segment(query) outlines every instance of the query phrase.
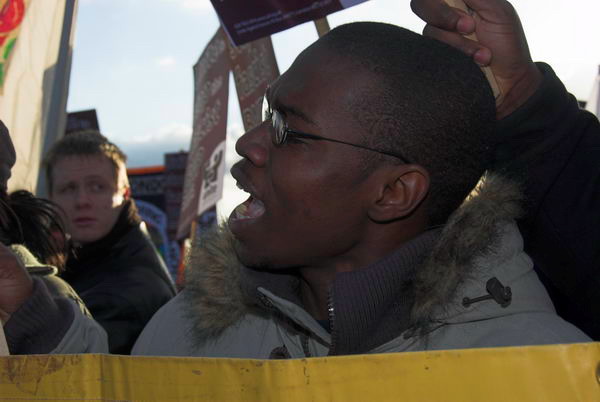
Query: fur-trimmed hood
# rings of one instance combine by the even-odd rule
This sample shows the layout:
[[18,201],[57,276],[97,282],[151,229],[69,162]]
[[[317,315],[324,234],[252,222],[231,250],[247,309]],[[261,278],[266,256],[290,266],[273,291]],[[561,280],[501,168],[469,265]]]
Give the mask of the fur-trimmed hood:
[[[415,300],[411,315],[414,333],[426,333],[433,323],[457,319],[456,303],[464,296],[479,297],[483,294],[466,294],[477,291],[477,287],[465,289],[466,284],[480,275],[481,261],[492,259],[498,251],[502,228],[521,215],[521,192],[515,183],[497,175],[485,175],[463,203],[450,217],[421,266],[416,271],[414,282]],[[242,266],[237,259],[233,246],[235,240],[226,226],[222,226],[202,237],[191,253],[186,276],[185,298],[186,318],[191,321],[195,339],[205,339],[217,336],[249,312],[261,315],[271,314],[261,301],[261,294],[247,282],[251,280],[247,273],[248,269]],[[485,293],[485,283],[482,290]]]

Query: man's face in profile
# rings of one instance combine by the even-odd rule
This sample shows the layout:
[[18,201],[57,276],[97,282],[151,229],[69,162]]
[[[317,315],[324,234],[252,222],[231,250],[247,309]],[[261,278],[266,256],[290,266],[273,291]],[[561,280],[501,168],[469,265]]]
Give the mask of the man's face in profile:
[[117,177],[112,164],[108,158],[102,155],[69,156],[59,159],[52,167],[52,184],[51,199],[62,208],[66,216],[65,222],[67,231],[74,242],[84,245],[98,240],[108,234],[115,224],[121,211],[126,191],[125,187],[117,185]]
[[[278,268],[326,265],[330,261],[352,255],[362,247],[361,238],[364,232],[365,210],[370,192],[366,185],[362,150],[334,142],[292,137],[279,146],[272,142],[273,129],[272,122],[268,117],[263,123],[240,138],[236,145],[236,151],[245,158],[231,169],[241,188],[250,193],[250,198],[233,211],[229,219],[230,228],[239,242],[237,249],[240,258],[245,265]],[[271,109],[280,113],[289,129],[354,143],[364,143],[364,132],[358,128],[348,107],[350,101],[361,95],[362,90],[368,86],[372,79],[367,73],[361,72],[326,49],[313,47],[301,55],[287,72],[270,87],[267,96]]]

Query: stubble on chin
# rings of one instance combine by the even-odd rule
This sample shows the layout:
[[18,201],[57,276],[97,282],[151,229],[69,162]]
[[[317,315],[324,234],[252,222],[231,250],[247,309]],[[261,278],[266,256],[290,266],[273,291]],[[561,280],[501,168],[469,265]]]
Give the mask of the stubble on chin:
[[271,269],[271,264],[269,262],[267,257],[258,255],[252,252],[244,245],[239,241],[233,237],[232,246],[237,258],[240,263],[244,266],[251,269],[260,271],[267,270]]

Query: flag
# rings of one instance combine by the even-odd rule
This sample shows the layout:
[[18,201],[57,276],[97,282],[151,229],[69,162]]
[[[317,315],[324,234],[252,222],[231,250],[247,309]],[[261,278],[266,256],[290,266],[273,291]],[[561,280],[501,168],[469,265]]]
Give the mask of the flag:
[[9,129],[17,152],[17,163],[12,172],[12,176],[8,184],[10,191],[21,188],[34,191],[37,186],[41,155],[51,140],[64,131],[66,112],[66,99],[70,69],[71,36],[76,0],[0,0],[0,118]]

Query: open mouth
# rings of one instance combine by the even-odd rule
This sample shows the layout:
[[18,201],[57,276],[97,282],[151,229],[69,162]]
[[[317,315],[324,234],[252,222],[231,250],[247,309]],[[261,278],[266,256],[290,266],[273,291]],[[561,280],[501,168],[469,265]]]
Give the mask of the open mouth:
[[232,220],[246,220],[258,218],[264,214],[265,208],[263,202],[251,196],[243,203],[237,206],[234,210],[231,216]]
[[243,191],[249,193],[249,198],[244,202],[236,207],[229,217],[229,223],[247,221],[261,217],[265,212],[265,204],[257,196],[257,192],[251,181],[248,178],[244,171],[241,169],[239,164],[237,164],[230,170],[232,175],[236,181],[236,186]]

